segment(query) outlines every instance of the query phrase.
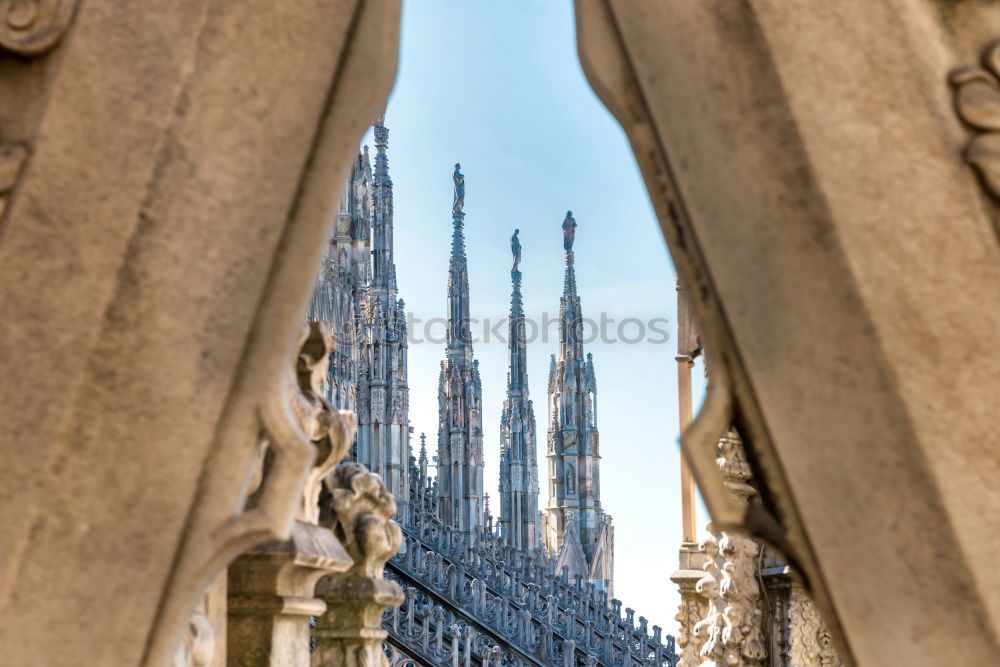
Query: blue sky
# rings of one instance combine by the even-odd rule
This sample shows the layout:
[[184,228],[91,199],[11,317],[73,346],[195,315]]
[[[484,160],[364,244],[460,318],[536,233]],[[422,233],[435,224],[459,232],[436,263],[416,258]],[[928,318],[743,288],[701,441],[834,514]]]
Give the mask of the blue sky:
[[[444,316],[451,218],[453,164],[461,161],[466,179],[466,234],[470,271],[472,317],[497,319],[507,316],[510,297],[510,235],[515,227],[521,229],[523,289],[528,318],[557,317],[564,270],[561,223],[570,208],[578,223],[575,246],[578,284],[585,318],[667,318],[670,340],[661,344],[592,343],[598,382],[598,423],[601,433],[602,504],[613,515],[616,529],[616,596],[654,624],[673,632],[678,594],[667,577],[676,566],[680,535],[674,323],[676,298],[673,269],[625,135],[588,86],[578,62],[571,2],[548,0],[410,0],[404,3],[400,68],[387,111],[390,172],[395,185],[395,255],[400,292],[413,316],[422,320]],[[500,417],[507,371],[507,344],[496,340],[476,344],[483,383],[486,478],[490,497],[497,498]],[[419,446],[419,434],[426,431],[432,455],[436,450],[438,370],[444,352],[442,344],[410,343],[409,372],[414,449]],[[545,503],[545,394],[550,354],[556,351],[556,338],[529,344],[529,380],[540,430],[538,446],[543,507]],[[633,322],[624,333],[633,338],[639,331]]]

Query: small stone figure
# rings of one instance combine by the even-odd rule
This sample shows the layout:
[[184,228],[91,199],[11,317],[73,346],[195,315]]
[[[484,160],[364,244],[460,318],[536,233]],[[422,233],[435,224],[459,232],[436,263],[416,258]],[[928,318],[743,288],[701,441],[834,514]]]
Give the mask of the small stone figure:
[[567,211],[566,217],[562,225],[564,236],[564,249],[568,252],[572,251],[573,244],[575,239],[575,229],[577,225],[571,211]]
[[521,245],[518,237],[519,229],[515,229],[514,233],[511,238],[511,247],[513,258],[512,272],[518,271],[519,263],[521,260]]
[[454,193],[453,212],[462,212],[464,207],[465,186],[464,181],[464,176],[460,171],[461,167],[460,163],[456,163],[453,176],[454,182]]

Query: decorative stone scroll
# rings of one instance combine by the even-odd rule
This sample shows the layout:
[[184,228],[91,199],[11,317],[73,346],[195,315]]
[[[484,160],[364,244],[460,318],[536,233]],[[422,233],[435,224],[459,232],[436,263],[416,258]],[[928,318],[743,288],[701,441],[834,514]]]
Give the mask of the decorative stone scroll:
[[53,47],[60,40],[72,21],[78,0],[0,0],[0,49],[24,56],[36,56],[44,53]]
[[975,130],[976,134],[968,141],[963,152],[964,159],[978,171],[987,190],[995,197],[1000,198],[1000,41],[996,41],[985,49],[982,56],[982,66],[963,67],[952,72],[948,79],[953,87],[956,110],[962,121]]
[[315,524],[319,518],[319,499],[323,481],[338,463],[343,460],[350,446],[356,426],[354,413],[333,409],[324,397],[322,384],[327,375],[333,340],[328,326],[322,322],[309,322],[304,325],[299,341],[295,376],[298,391],[292,392],[292,410],[303,431],[317,449],[315,463],[308,477],[298,518],[302,521]]

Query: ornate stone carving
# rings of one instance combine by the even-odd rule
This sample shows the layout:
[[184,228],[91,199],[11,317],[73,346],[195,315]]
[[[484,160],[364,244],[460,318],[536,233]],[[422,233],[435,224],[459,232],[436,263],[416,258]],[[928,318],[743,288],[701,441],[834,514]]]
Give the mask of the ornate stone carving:
[[982,66],[963,67],[952,72],[948,80],[955,89],[954,94],[956,110],[960,118],[977,132],[967,143],[963,152],[964,159],[977,169],[988,191],[994,196],[1000,198],[1000,40],[983,50]]
[[308,523],[316,523],[319,516],[319,496],[323,480],[347,453],[355,430],[355,418],[352,412],[334,410],[323,396],[322,385],[327,373],[333,342],[328,326],[321,322],[308,322],[303,327],[298,346],[299,351],[295,364],[295,374],[298,391],[292,393],[292,410],[303,431],[317,449],[315,463],[310,472],[303,494],[303,499],[298,518]]
[[334,532],[354,560],[354,565],[348,573],[355,576],[381,577],[385,562],[397,552],[401,543],[402,535],[400,528],[392,518],[396,512],[396,502],[393,496],[387,492],[381,478],[357,463],[343,463],[334,472],[331,486]]
[[52,48],[61,38],[72,21],[77,4],[76,0],[0,0],[0,49],[24,56],[37,56]]
[[[707,558],[704,568],[706,574],[696,583],[696,591],[708,601],[707,615],[694,626],[693,636],[704,641],[700,651],[703,660],[702,665],[750,666],[762,664],[766,655],[761,611],[759,607],[760,589],[758,583],[757,558],[760,548],[752,539],[739,534],[720,531],[709,525],[710,535],[703,540],[700,547]],[[750,472],[738,435],[730,430],[718,441],[716,462],[734,502],[745,505],[756,492],[749,484]]]
[[705,660],[702,665],[748,666],[761,665],[765,657],[764,640],[761,628],[761,613],[758,607],[760,593],[756,578],[755,561],[759,548],[751,539],[736,534],[718,533],[703,540],[703,548],[709,559],[705,566],[706,574],[698,583],[696,590],[710,601],[707,616],[695,626],[694,634],[705,639],[700,652]]
[[679,629],[676,641],[679,653],[678,667],[697,667],[700,663],[700,652],[705,637],[701,634],[695,634],[694,629],[698,622],[705,616],[706,606],[701,595],[699,594],[689,585],[681,587],[681,600],[676,618]]
[[811,602],[806,596],[800,585],[793,583],[789,603],[788,615],[789,627],[789,640],[788,653],[790,664],[797,666],[810,667],[819,667],[819,646],[818,642],[821,623],[818,613]]
[[831,637],[813,603],[801,584],[793,581],[788,603],[788,664],[798,667],[841,667],[843,663],[834,650]]
[[385,419],[386,409],[385,388],[373,388],[371,391],[370,418],[373,423],[384,423]]
[[381,478],[357,463],[343,463],[337,469],[329,480],[334,533],[354,560],[354,565],[346,573],[323,578],[317,586],[317,595],[326,601],[328,609],[318,620],[315,632],[316,647],[312,655],[312,665],[353,667],[387,665],[386,657],[380,646],[387,633],[380,628],[383,610],[403,603],[403,593],[398,585],[383,578],[385,562],[397,552],[402,540],[402,532],[392,518],[396,511],[396,500],[386,490]]
[[820,629],[818,637],[820,649],[819,658],[821,667],[843,667],[844,664],[837,654],[833,645],[833,639],[829,631],[828,632],[824,624]]

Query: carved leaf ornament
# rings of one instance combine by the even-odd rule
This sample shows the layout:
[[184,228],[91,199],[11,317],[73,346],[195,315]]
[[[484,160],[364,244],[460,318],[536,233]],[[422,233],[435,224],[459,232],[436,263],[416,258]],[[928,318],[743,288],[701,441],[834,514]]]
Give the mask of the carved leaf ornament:
[[987,189],[994,196],[1000,199],[1000,40],[983,51],[982,66],[965,67],[952,72],[949,80],[954,89],[956,111],[964,123],[978,131],[968,142],[963,152],[963,158],[979,172]]

